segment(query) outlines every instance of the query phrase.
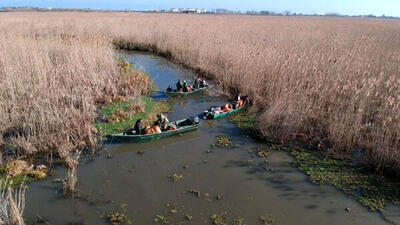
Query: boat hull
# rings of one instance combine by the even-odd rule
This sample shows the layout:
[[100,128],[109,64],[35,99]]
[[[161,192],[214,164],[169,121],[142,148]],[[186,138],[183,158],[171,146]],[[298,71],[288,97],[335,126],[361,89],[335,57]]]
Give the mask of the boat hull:
[[208,88],[206,87],[202,88],[194,89],[193,91],[189,92],[166,92],[167,94],[168,95],[172,97],[177,96],[185,96],[193,94],[202,92]]
[[[165,131],[161,133],[157,134],[143,135],[139,135],[122,133],[114,134],[107,137],[113,142],[124,142],[131,143],[148,142],[177,135],[196,130],[199,126],[199,124],[195,124],[191,125],[183,126],[175,130]],[[182,121],[176,122],[174,123],[178,123],[184,121],[183,119]]]

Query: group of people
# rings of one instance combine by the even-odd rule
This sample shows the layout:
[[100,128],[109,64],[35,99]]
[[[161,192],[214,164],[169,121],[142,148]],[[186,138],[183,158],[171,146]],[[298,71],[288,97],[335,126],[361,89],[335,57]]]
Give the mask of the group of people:
[[[194,90],[192,89],[196,89],[206,87],[207,85],[206,81],[201,79],[198,77],[194,77],[194,82],[193,86],[187,84],[186,80],[183,80],[183,84],[179,78],[178,82],[176,84],[176,92],[190,92]],[[167,92],[172,92],[174,91],[170,85],[169,85],[167,89]]]
[[212,113],[217,114],[228,112],[241,107],[244,105],[247,100],[247,97],[242,95],[240,92],[236,97],[235,100],[235,104],[233,105],[229,103],[227,103],[221,106],[222,107],[213,108],[209,111],[212,111],[208,113]]
[[147,134],[145,135],[152,134],[156,134],[164,132],[162,131],[173,130],[177,128],[173,126],[170,126],[170,123],[167,117],[163,114],[159,114],[158,116],[157,114],[157,121],[154,122],[152,126],[146,126],[144,129],[142,126],[142,120],[140,119],[136,121],[134,129],[136,133],[136,135],[140,135]]
[[[152,126],[146,126],[144,129],[142,126],[142,120],[140,119],[136,121],[134,129],[136,135],[141,135],[158,134],[164,132],[162,131],[175,130],[178,128],[175,126],[170,124],[170,123],[167,117],[163,114],[159,114],[158,116],[157,114],[157,119],[153,124]],[[218,114],[231,111],[235,109],[237,109],[245,105],[247,100],[247,96],[242,96],[240,92],[236,97],[235,99],[236,101],[234,105],[227,103],[220,107],[214,108],[212,108],[206,113],[205,118],[209,118],[207,117],[214,114]],[[195,119],[194,123],[199,123]]]

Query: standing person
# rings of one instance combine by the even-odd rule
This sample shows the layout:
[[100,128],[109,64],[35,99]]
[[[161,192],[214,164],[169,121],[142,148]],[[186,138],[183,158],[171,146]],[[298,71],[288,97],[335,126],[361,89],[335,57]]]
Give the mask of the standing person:
[[157,117],[158,120],[157,120],[159,123],[162,131],[163,129],[163,131],[167,130],[169,125],[169,121],[167,117],[163,114],[161,114],[157,115]]
[[140,119],[136,121],[134,129],[136,133],[136,135],[141,135],[142,133],[142,120]]
[[176,82],[177,92],[178,92],[182,90],[183,88],[182,84],[179,78],[177,84]]

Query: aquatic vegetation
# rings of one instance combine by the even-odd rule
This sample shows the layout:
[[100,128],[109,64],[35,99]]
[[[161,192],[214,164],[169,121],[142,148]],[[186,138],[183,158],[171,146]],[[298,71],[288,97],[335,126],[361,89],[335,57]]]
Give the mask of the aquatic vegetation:
[[218,136],[217,135],[216,141],[216,145],[222,148],[226,148],[232,145],[232,141],[226,136],[222,135]]
[[239,217],[239,218],[234,219],[233,224],[234,225],[246,225],[245,221],[243,220],[245,219],[243,219]]
[[8,180],[7,184],[14,186],[20,185],[24,183],[45,179],[47,178],[47,167],[43,168],[43,165],[39,166],[35,169],[32,168],[34,167],[27,162],[23,160],[15,160],[10,162],[5,166],[0,168],[0,183],[1,181],[6,182],[4,181]]
[[400,200],[400,186],[399,182],[393,181],[388,178],[380,176],[378,182],[377,175],[372,174],[361,167],[353,164],[350,161],[327,158],[314,152],[298,151],[292,151],[291,153],[296,159],[299,165],[299,168],[309,175],[312,181],[319,184],[330,184],[350,194],[354,195],[362,205],[366,206],[371,211],[384,211],[386,201],[391,201],[395,204],[398,204]]
[[124,213],[114,212],[113,213],[109,213],[106,217],[110,224],[113,225],[119,225],[125,223],[127,220],[127,218],[125,214]]
[[272,216],[270,215],[263,215],[265,216],[261,216],[260,219],[263,223],[265,225],[272,225],[274,222],[274,220]]
[[183,174],[180,174],[174,173],[168,176],[172,181],[176,183],[177,182],[183,178]]
[[155,215],[157,216],[153,219],[153,223],[154,222],[158,224],[169,225],[170,223],[170,219],[164,216],[160,215]]
[[185,218],[190,221],[191,220],[193,219],[193,216],[192,216],[188,214],[187,215],[186,213]]
[[43,171],[39,170],[34,170],[27,172],[26,175],[35,179],[36,180],[42,180],[47,178],[47,174]]
[[262,135],[259,129],[258,124],[259,122],[256,114],[254,113],[249,112],[248,109],[247,110],[243,110],[238,113],[232,114],[228,116],[229,120],[236,124],[243,131],[247,134],[248,134],[255,138],[262,138]]
[[225,212],[218,214],[214,214],[210,216],[211,219],[214,225],[228,225],[229,219],[228,214]]
[[198,190],[192,189],[187,192],[194,194],[198,197],[201,197],[201,192]]
[[273,150],[270,149],[272,148],[266,147],[268,148],[263,147],[265,148],[260,147],[262,148],[256,148],[255,150],[257,155],[260,157],[266,158],[270,156]]

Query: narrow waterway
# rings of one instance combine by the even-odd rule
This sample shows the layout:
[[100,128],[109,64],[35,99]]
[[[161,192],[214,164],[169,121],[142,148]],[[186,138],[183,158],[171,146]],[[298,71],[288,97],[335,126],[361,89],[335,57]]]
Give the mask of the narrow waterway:
[[[232,224],[233,219],[242,218],[249,225],[263,224],[260,216],[270,216],[277,225],[368,225],[387,224],[380,214],[370,212],[355,201],[331,186],[311,184],[307,177],[292,165],[293,159],[284,152],[275,152],[266,160],[255,156],[250,152],[261,144],[242,134],[238,127],[225,119],[214,121],[203,121],[198,131],[192,132],[179,136],[148,143],[134,144],[111,144],[106,146],[111,158],[104,154],[86,157],[81,162],[78,175],[81,198],[69,199],[62,198],[62,185],[49,180],[31,183],[27,192],[25,218],[28,224],[44,224],[37,220],[37,214],[53,225],[82,224],[98,225],[107,223],[104,217],[107,213],[118,211],[127,215],[132,224],[139,225],[158,224],[152,220],[158,215],[169,219],[170,224],[213,224],[209,216],[226,212]],[[138,68],[150,74],[160,90],[164,90],[178,79],[191,80],[195,74],[191,71],[174,64],[163,58],[136,52],[122,52],[121,54]],[[213,105],[220,105],[228,99],[212,97],[204,94],[198,94],[194,96],[180,97],[173,99],[174,111],[168,115],[171,121],[196,115]],[[233,147],[225,149],[217,148],[213,146],[218,135],[224,135],[232,139]],[[64,178],[66,171],[61,167],[56,170],[56,177]],[[167,176],[175,173],[184,176],[176,182]],[[162,94],[154,94],[155,99],[167,98]],[[346,212],[345,208],[350,208],[350,212]],[[188,221],[187,216],[193,218]]]

